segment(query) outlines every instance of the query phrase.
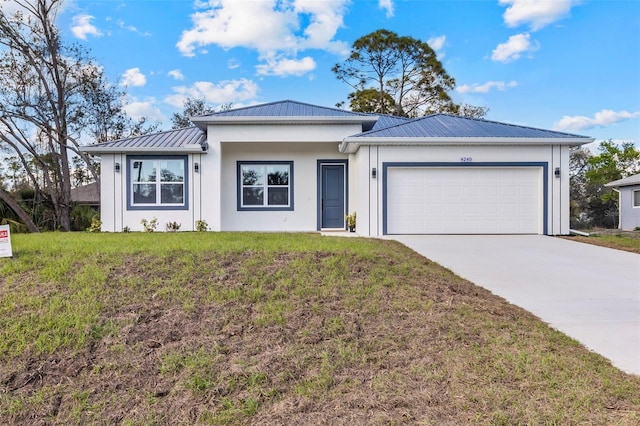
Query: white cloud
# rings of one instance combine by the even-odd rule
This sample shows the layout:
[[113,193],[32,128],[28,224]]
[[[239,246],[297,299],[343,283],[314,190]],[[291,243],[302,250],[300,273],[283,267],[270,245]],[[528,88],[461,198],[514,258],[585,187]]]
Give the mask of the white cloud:
[[94,25],[90,22],[94,19],[94,16],[83,14],[81,15],[77,15],[72,18],[72,23],[71,30],[75,37],[83,40],[87,40],[87,36],[90,35],[98,37],[103,35],[101,31]]
[[140,87],[145,85],[147,80],[145,75],[141,73],[140,69],[136,67],[137,68],[132,68],[125,71],[125,72],[122,76],[122,84],[126,86],[136,86]]
[[[247,7],[247,3],[234,0],[208,0],[195,3],[200,9],[191,16],[193,27],[183,32],[176,46],[184,56],[196,56],[196,49],[202,49],[209,45],[216,45],[224,49],[241,47],[257,51],[259,58],[266,62],[258,68],[264,73],[267,69],[269,74],[275,74],[277,70],[270,70],[270,63],[277,65],[280,61],[274,63],[270,58],[279,58],[305,62],[296,58],[298,52],[308,49],[318,49],[341,55],[347,54],[348,46],[345,42],[334,40],[336,33],[343,25],[343,19],[349,0],[292,0],[288,1],[266,0],[251,3],[251,7]],[[294,71],[298,73],[298,68],[294,67]]]
[[227,67],[232,70],[235,69],[239,68],[241,66],[239,61],[234,58],[227,60]]
[[500,5],[509,5],[503,15],[504,20],[507,25],[511,27],[516,27],[522,24],[529,24],[533,32],[563,18],[569,14],[572,7],[580,2],[577,0],[499,0]]
[[135,26],[126,24],[122,19],[117,19],[116,24],[122,29],[135,33],[145,36],[150,36],[151,34],[147,32],[142,32],[136,27]]
[[379,8],[380,8],[386,11],[386,18],[390,18],[394,16],[394,8],[393,1],[391,0],[378,0]]
[[640,112],[615,111],[607,109],[604,109],[595,113],[593,117],[579,116],[565,116],[553,125],[553,130],[566,131],[577,131],[590,129],[596,127],[608,126],[623,121],[640,117]]
[[127,114],[130,117],[136,120],[144,117],[152,121],[159,121],[161,122],[166,121],[166,118],[156,106],[157,102],[155,98],[150,98],[143,101],[133,99],[127,102],[123,105],[123,109]]
[[176,80],[180,80],[181,82],[185,78],[183,73],[179,69],[175,69],[168,72],[168,75],[172,77]]
[[517,34],[508,38],[508,41],[497,46],[492,52],[491,60],[502,62],[510,62],[519,59],[523,53],[532,52],[538,50],[539,47],[537,43],[532,44],[530,38],[530,34]]
[[316,63],[314,59],[310,57],[305,57],[299,60],[293,59],[283,59],[279,60],[275,59],[268,59],[266,64],[256,66],[258,75],[274,75],[279,76],[294,75],[298,76],[303,75],[315,69],[316,67]]
[[496,89],[500,91],[504,91],[508,88],[512,88],[517,86],[517,82],[515,81],[506,82],[502,81],[489,81],[481,85],[477,84],[459,86],[456,91],[460,93],[488,93],[492,89]]
[[445,45],[446,41],[446,37],[445,35],[441,35],[441,36],[431,38],[427,40],[427,44],[433,49],[440,58],[444,58],[444,53],[443,49]]
[[203,81],[197,82],[190,86],[181,86],[173,87],[174,94],[166,97],[163,101],[178,108],[182,107],[186,98],[204,99],[207,103],[216,104],[222,104],[227,103],[252,99],[256,97],[259,89],[256,83],[247,79],[240,79],[238,80],[225,80],[215,84],[211,82]]

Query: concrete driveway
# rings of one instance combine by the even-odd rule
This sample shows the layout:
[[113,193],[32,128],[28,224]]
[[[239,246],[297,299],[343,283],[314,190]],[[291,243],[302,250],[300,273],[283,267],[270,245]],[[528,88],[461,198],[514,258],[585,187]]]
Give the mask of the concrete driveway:
[[428,258],[448,268],[458,275],[485,288],[536,315],[548,324],[581,342],[588,348],[610,359],[615,366],[629,373],[640,375],[640,255],[546,236],[466,236],[450,235],[410,236],[389,236]]

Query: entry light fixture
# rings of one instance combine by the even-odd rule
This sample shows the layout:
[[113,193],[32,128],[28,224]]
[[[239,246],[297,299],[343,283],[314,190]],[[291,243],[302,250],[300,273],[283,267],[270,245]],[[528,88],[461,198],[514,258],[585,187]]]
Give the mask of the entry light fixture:
[[115,172],[119,173],[121,169],[120,164],[121,163],[116,162],[115,165]]
[[376,178],[377,176],[377,171],[375,167],[371,169],[371,176],[372,178]]
[[560,178],[560,168],[558,167],[556,167],[554,173],[554,174],[556,178]]
[[199,169],[200,167],[198,162],[195,162],[194,165],[194,170],[197,174],[199,171]]

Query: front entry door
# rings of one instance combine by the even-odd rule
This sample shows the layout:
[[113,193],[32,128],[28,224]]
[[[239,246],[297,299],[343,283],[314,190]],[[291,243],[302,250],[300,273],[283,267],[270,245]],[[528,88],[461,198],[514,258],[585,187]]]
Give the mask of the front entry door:
[[322,185],[321,198],[321,228],[345,228],[345,164],[323,164],[321,167]]

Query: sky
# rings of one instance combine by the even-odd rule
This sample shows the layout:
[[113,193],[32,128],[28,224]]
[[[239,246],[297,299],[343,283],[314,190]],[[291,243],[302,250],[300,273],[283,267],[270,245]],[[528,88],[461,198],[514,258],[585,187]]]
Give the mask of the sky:
[[132,117],[146,116],[162,123],[161,128],[170,128],[172,114],[181,110],[185,97],[203,98],[213,107],[231,103],[235,107],[288,99],[331,107],[346,100],[351,88],[337,79],[330,69],[345,59],[354,40],[381,28],[428,42],[458,86],[452,94],[455,101],[489,108],[486,119],[584,135],[600,140],[629,141],[640,147],[640,0],[316,0],[68,0],[56,21],[66,41],[84,44],[104,68],[110,80],[127,87],[126,110]]

